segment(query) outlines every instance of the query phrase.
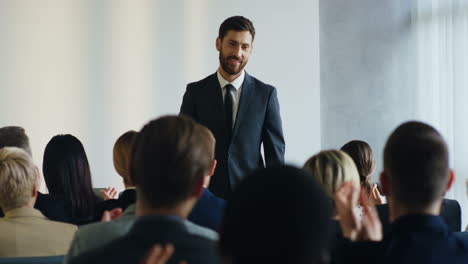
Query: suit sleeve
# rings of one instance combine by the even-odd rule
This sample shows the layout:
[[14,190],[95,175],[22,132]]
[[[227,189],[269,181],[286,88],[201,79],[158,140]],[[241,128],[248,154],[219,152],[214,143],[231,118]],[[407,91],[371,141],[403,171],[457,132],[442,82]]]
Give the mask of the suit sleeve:
[[280,165],[284,163],[285,143],[283,134],[279,103],[277,97],[277,93],[274,87],[269,98],[266,113],[262,134],[262,139],[264,151],[266,166]]
[[189,87],[191,86],[189,85],[188,84],[185,92],[180,110],[180,114],[183,114],[189,116],[198,122],[195,109],[195,101],[193,91],[193,89]]

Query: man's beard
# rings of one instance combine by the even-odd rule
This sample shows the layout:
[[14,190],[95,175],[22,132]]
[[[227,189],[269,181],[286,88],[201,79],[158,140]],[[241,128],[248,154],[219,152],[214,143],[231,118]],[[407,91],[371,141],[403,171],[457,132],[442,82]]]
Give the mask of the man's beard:
[[[222,50],[220,50],[219,54],[219,58],[220,64],[223,70],[230,75],[236,75],[240,73],[244,68],[247,62],[247,60],[245,60],[245,61],[240,58],[236,56],[229,56],[225,57],[223,54]],[[230,66],[229,62],[227,62],[231,59],[233,59],[239,62],[240,62],[239,67],[234,67]]]

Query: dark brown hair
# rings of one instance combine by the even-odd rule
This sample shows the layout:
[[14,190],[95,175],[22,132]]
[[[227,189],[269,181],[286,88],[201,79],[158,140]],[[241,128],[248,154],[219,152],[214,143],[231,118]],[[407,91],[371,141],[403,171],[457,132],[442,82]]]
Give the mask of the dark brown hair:
[[361,186],[365,188],[369,195],[371,193],[372,189],[370,176],[375,168],[375,160],[373,152],[369,144],[363,141],[357,140],[352,140],[341,147],[341,150],[347,153],[353,160],[356,165],[360,178]]
[[119,137],[116,141],[113,148],[113,159],[114,167],[118,173],[123,178],[124,184],[129,185],[133,185],[132,179],[130,178],[129,167],[131,152],[133,143],[138,134],[138,132],[132,130],[128,131]]
[[423,206],[427,206],[443,197],[449,177],[449,165],[448,150],[445,142],[443,138],[435,128],[423,123],[414,121],[402,124],[391,134],[384,148],[384,171],[389,181],[393,198],[409,208],[419,208]]
[[224,22],[220,25],[218,37],[222,40],[230,29],[238,32],[243,31],[249,31],[252,36],[252,41],[254,40],[255,36],[255,29],[252,22],[248,19],[242,16],[232,16],[223,21]]
[[165,116],[147,123],[138,135],[134,143],[131,157],[130,170],[132,179],[138,190],[138,196],[149,206],[153,208],[174,208],[189,197],[197,184],[201,182],[211,167],[214,156],[214,147],[215,141],[213,135],[207,128],[184,116]]
[[0,148],[7,147],[16,147],[20,148],[24,150],[29,154],[32,155],[30,147],[29,139],[25,132],[24,128],[16,126],[8,126],[0,128]]

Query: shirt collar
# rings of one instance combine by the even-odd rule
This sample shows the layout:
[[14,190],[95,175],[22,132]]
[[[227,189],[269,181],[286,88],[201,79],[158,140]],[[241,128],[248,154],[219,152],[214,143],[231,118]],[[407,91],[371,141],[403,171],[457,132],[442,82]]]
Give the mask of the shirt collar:
[[246,71],[242,70],[241,75],[231,82],[229,82],[223,78],[219,71],[217,71],[217,75],[219,83],[221,88],[223,88],[228,84],[230,84],[236,89],[242,88],[241,87],[245,78],[245,72]]

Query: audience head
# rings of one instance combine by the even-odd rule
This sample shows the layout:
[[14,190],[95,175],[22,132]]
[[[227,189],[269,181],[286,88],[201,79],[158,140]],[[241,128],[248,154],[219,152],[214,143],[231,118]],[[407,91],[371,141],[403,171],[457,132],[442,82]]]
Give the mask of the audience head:
[[96,202],[96,197],[93,191],[92,187],[90,167],[88,161],[83,145],[76,137],[69,135],[58,135],[53,137],[48,143],[44,151],[43,164],[43,172],[47,187],[51,195],[63,195],[71,205],[72,213],[73,217],[84,217],[92,214],[94,210],[94,206]]
[[337,150],[325,150],[311,157],[304,165],[304,169],[310,172],[318,181],[323,187],[329,198],[333,199],[335,191],[345,182],[353,182],[356,186],[360,186],[359,175],[356,166],[353,161],[345,152]]
[[5,211],[23,207],[28,205],[32,199],[36,197],[38,185],[38,171],[32,160],[31,155],[22,149],[14,147],[5,147],[0,149],[0,207]]
[[28,153],[30,155],[32,155],[30,147],[29,139],[25,132],[24,128],[16,126],[8,126],[0,128],[0,148],[7,147],[17,147],[22,149]]
[[375,161],[373,152],[369,144],[363,141],[353,140],[342,146],[340,150],[345,152],[351,157],[355,164],[357,168],[359,174],[361,185],[369,194],[372,190],[371,182],[371,176],[375,168]]
[[113,160],[114,166],[119,175],[123,178],[124,184],[126,186],[134,186],[133,182],[130,177],[129,167],[130,161],[130,156],[134,140],[138,134],[138,132],[132,130],[125,133],[119,137],[116,141],[114,145],[113,152]]
[[390,199],[410,209],[416,209],[425,207],[441,201],[445,192],[450,186],[453,180],[453,174],[449,168],[448,148],[443,138],[436,129],[424,123],[412,121],[402,124],[391,134],[386,143],[384,150],[384,171],[381,176],[382,187],[384,192],[388,195]]
[[318,182],[305,171],[300,169],[287,166],[282,167],[261,169],[248,176],[235,190],[227,205],[221,230],[220,244],[221,254],[231,264],[261,263],[316,263],[320,260],[329,244],[331,229],[330,223],[331,211],[329,200]]
[[204,177],[214,172],[214,155],[215,139],[209,129],[184,116],[165,116],[154,120],[145,125],[136,138],[131,156],[130,171],[138,192],[138,198],[146,207],[154,209],[173,209],[191,198],[198,198],[203,189]]

